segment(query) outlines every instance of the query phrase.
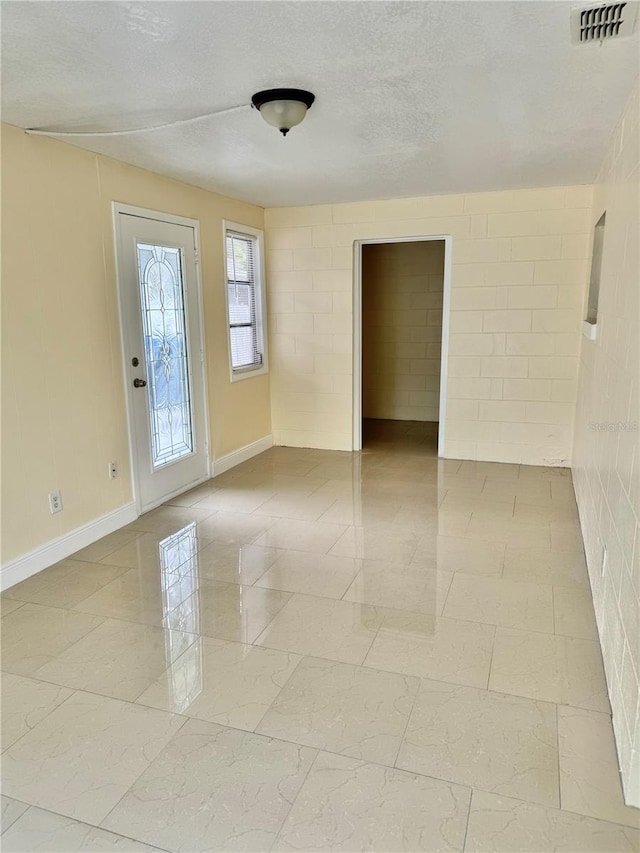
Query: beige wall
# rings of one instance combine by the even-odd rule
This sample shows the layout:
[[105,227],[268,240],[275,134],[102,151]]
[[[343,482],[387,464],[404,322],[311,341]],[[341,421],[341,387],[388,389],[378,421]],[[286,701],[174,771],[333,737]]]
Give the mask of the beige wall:
[[[606,211],[606,224],[596,341],[582,340],[574,457],[574,479],[613,714],[613,719],[627,802],[640,807],[640,729],[639,706],[640,642],[640,406],[640,263],[638,254],[640,181],[639,92],[637,88],[615,131],[595,186],[591,225]],[[608,548],[608,567],[602,576],[602,544]]]
[[362,310],[363,316],[362,379],[363,417],[423,421],[438,421],[442,326],[442,312],[444,273],[444,241],[426,241],[364,245],[362,256]]
[[587,274],[592,187],[579,186],[266,210],[265,214],[270,301],[273,429],[275,443],[349,450],[352,446],[352,321],[354,240],[451,234],[453,238],[452,304],[445,442],[446,457],[553,465],[570,464],[582,307]]
[[[262,228],[263,210],[48,139],[30,137],[18,128],[2,125],[2,280],[3,564],[131,501],[131,483],[115,276],[111,204],[113,200],[197,219],[201,222],[201,258],[210,398],[209,403],[213,453],[216,458],[271,433],[268,375],[230,384],[224,302],[222,218]],[[46,495],[56,487],[62,491],[64,511],[51,516]],[[120,461],[120,479],[109,481],[107,467],[110,460]]]

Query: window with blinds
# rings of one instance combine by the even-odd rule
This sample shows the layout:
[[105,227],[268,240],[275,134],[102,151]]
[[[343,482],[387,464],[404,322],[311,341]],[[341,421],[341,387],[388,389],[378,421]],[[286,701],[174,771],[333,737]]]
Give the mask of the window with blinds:
[[254,234],[238,232],[226,229],[226,242],[227,294],[231,369],[233,373],[246,372],[263,368],[262,297],[261,288],[258,237]]

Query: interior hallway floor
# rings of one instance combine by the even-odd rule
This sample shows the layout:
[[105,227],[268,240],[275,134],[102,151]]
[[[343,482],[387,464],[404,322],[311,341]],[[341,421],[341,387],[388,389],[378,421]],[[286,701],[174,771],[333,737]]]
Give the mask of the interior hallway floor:
[[9,590],[2,597],[3,851],[300,851],[638,851],[638,811],[623,805],[605,682],[569,470],[436,459],[434,425],[381,422],[367,426],[365,450],[359,454],[274,447]]

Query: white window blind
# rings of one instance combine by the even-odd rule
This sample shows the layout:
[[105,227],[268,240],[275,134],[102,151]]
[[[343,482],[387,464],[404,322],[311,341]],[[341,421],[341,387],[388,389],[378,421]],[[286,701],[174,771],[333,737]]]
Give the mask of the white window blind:
[[242,371],[262,366],[261,337],[259,303],[261,296],[259,292],[259,279],[256,236],[226,231],[226,250],[229,326],[231,365],[233,371]]

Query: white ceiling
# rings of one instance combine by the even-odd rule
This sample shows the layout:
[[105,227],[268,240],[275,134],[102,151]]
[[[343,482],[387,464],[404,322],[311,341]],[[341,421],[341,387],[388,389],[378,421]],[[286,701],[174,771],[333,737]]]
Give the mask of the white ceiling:
[[284,138],[249,108],[179,127],[128,137],[74,140],[74,144],[201,186],[266,206],[294,205],[591,182],[638,70],[638,36],[599,45],[573,46],[570,41],[570,2],[540,2],[436,2],[309,0],[138,2],[13,2],[2,2],[2,120],[22,127],[120,129],[184,118],[249,102],[254,91],[279,86],[309,88],[318,98],[303,123]]

